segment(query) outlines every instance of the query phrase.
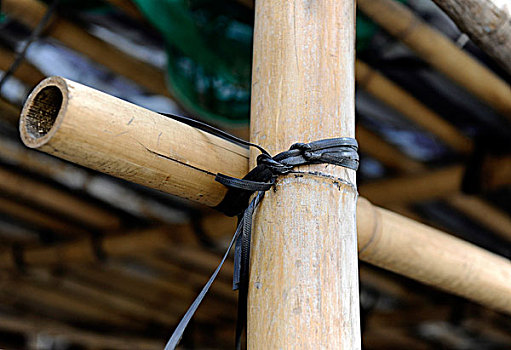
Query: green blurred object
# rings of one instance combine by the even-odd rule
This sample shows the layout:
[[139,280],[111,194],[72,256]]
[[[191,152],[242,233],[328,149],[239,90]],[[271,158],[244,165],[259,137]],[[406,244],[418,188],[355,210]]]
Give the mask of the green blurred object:
[[207,120],[233,125],[247,123],[250,106],[250,86],[252,51],[253,12],[245,7],[231,0],[162,0],[158,1],[146,0],[132,0],[145,16],[162,34],[167,45],[168,63],[167,79],[169,88],[173,94],[189,111]]

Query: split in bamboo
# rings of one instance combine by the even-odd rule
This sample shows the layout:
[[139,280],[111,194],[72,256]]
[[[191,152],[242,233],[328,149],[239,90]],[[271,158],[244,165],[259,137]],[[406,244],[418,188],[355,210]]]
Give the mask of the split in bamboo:
[[393,0],[358,0],[357,4],[359,8],[392,35],[399,39],[413,50],[423,59],[444,74],[463,87],[506,117],[511,118],[511,87],[499,77],[483,65],[460,49],[440,32],[432,28],[405,6]]

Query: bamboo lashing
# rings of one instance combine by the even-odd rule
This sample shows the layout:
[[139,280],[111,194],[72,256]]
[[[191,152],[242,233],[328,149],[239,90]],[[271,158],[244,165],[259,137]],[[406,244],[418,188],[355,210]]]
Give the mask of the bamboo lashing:
[[496,60],[507,72],[511,74],[511,24],[509,2],[507,10],[504,6],[504,2],[498,3],[494,0],[432,0],[447,13],[464,34],[465,33],[488,54]]
[[[123,178],[176,194],[181,193],[183,197],[191,198],[203,204],[216,205],[225,193],[225,188],[214,183],[214,176],[203,176],[205,170],[213,174],[220,172],[240,177],[248,171],[248,151],[241,147],[168,119],[156,114],[77,84],[57,78],[50,78],[37,88],[28,99],[22,113],[21,131],[23,140],[31,146],[99,170],[107,163],[109,172]],[[371,241],[372,250],[366,249],[360,258],[377,266],[386,268],[489,306],[510,312],[511,286],[507,282],[494,286],[502,279],[493,280],[492,272],[481,270],[477,277],[471,275],[468,281],[470,288],[458,288],[456,284],[447,283],[444,269],[448,264],[440,264],[426,276],[424,271],[407,268],[411,258],[405,253],[405,258],[399,258],[400,253],[415,249],[413,243],[402,250],[388,250],[384,256],[378,247],[387,243],[402,239],[410,232],[417,232],[417,242],[422,236],[421,244],[437,244],[433,241],[429,242],[430,232],[435,232],[434,237],[440,237],[441,241],[457,249],[449,249],[452,259],[448,259],[442,252],[442,246],[427,250],[428,256],[417,255],[418,264],[425,264],[429,261],[447,262],[460,271],[469,267],[472,261],[481,261],[476,269],[484,269],[486,257],[506,277],[511,268],[509,262],[472,245],[468,248],[477,258],[461,256],[456,260],[457,252],[464,249],[467,243],[435,230],[370,205],[359,198],[358,210],[359,242],[367,241],[371,237],[373,230],[381,235]],[[48,86],[60,87],[65,101],[57,114],[56,125],[48,125],[49,131],[41,138],[36,138],[24,129],[27,123],[36,123],[42,106],[35,103],[38,93]],[[133,141],[140,131],[158,138],[159,132],[166,145],[162,152],[167,152],[170,148],[191,166],[185,166],[163,157],[155,156]],[[449,192],[456,191],[463,171],[463,167],[455,167],[445,172],[451,178],[444,189]],[[149,119],[144,122],[139,120],[131,138],[125,137],[126,125],[133,117]],[[499,297],[489,300],[487,292],[498,287]],[[174,183],[161,186],[162,181],[171,171]],[[2,256],[2,266],[12,266],[11,256]],[[506,167],[502,167],[499,176],[492,178],[500,181],[505,178]],[[136,175],[143,172],[152,176],[153,181],[141,181],[145,178]],[[73,125],[81,127],[82,134],[70,132]],[[106,142],[111,134],[118,135],[115,143]],[[147,128],[148,123],[152,127],[155,119],[159,122],[159,129]],[[97,117],[94,123],[78,122],[87,118]],[[379,212],[377,221],[372,224],[367,220]],[[201,182],[192,182],[194,186],[188,185],[189,178],[199,178]],[[201,152],[190,152],[190,145],[198,146]],[[66,86],[72,86],[73,96],[67,96]],[[168,169],[163,175],[152,169]],[[208,147],[202,147],[204,139],[209,140]],[[55,262],[47,256],[55,253],[38,253]],[[141,238],[141,245],[152,240]],[[196,192],[209,195],[196,196]],[[120,250],[122,244],[114,243]],[[84,106],[96,106],[93,110]],[[370,256],[371,251],[375,252],[375,257]],[[104,120],[110,120],[112,124],[107,124]],[[26,252],[28,261],[31,253]],[[136,159],[137,155],[142,155],[141,159]],[[465,272],[465,277],[469,277],[469,272]],[[27,113],[31,108],[33,113]],[[389,260],[397,266],[392,266]],[[98,124],[104,127],[97,128]]]
[[393,0],[358,0],[358,8],[370,17],[392,35],[399,39],[413,50],[423,59],[445,75],[463,87],[507,118],[511,118],[511,87],[499,77],[469,55],[464,52],[440,32],[432,28],[405,6]]

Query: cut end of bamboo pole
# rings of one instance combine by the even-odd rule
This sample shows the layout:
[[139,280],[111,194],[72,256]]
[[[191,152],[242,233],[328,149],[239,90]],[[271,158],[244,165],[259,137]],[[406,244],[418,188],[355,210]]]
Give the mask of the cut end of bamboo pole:
[[56,132],[60,124],[66,109],[68,98],[68,87],[66,82],[63,78],[57,77],[50,77],[45,79],[36,86],[27,99],[21,113],[19,129],[22,140],[27,147],[33,148],[37,148],[48,142]]

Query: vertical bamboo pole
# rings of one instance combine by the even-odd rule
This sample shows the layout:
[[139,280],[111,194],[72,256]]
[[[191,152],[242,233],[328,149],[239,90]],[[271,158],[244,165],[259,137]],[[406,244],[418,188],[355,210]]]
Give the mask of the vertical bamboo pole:
[[[298,168],[301,173],[280,177],[273,192],[269,190],[255,215],[249,289],[248,332],[248,347],[252,349],[281,348],[311,349],[315,348],[360,349],[357,250],[355,212],[357,195],[355,171],[329,165],[315,165]],[[354,137],[354,58],[355,0],[286,1],[272,0],[260,0],[256,2],[251,117],[251,140],[266,147],[273,154],[288,149],[292,143],[342,136]]]

